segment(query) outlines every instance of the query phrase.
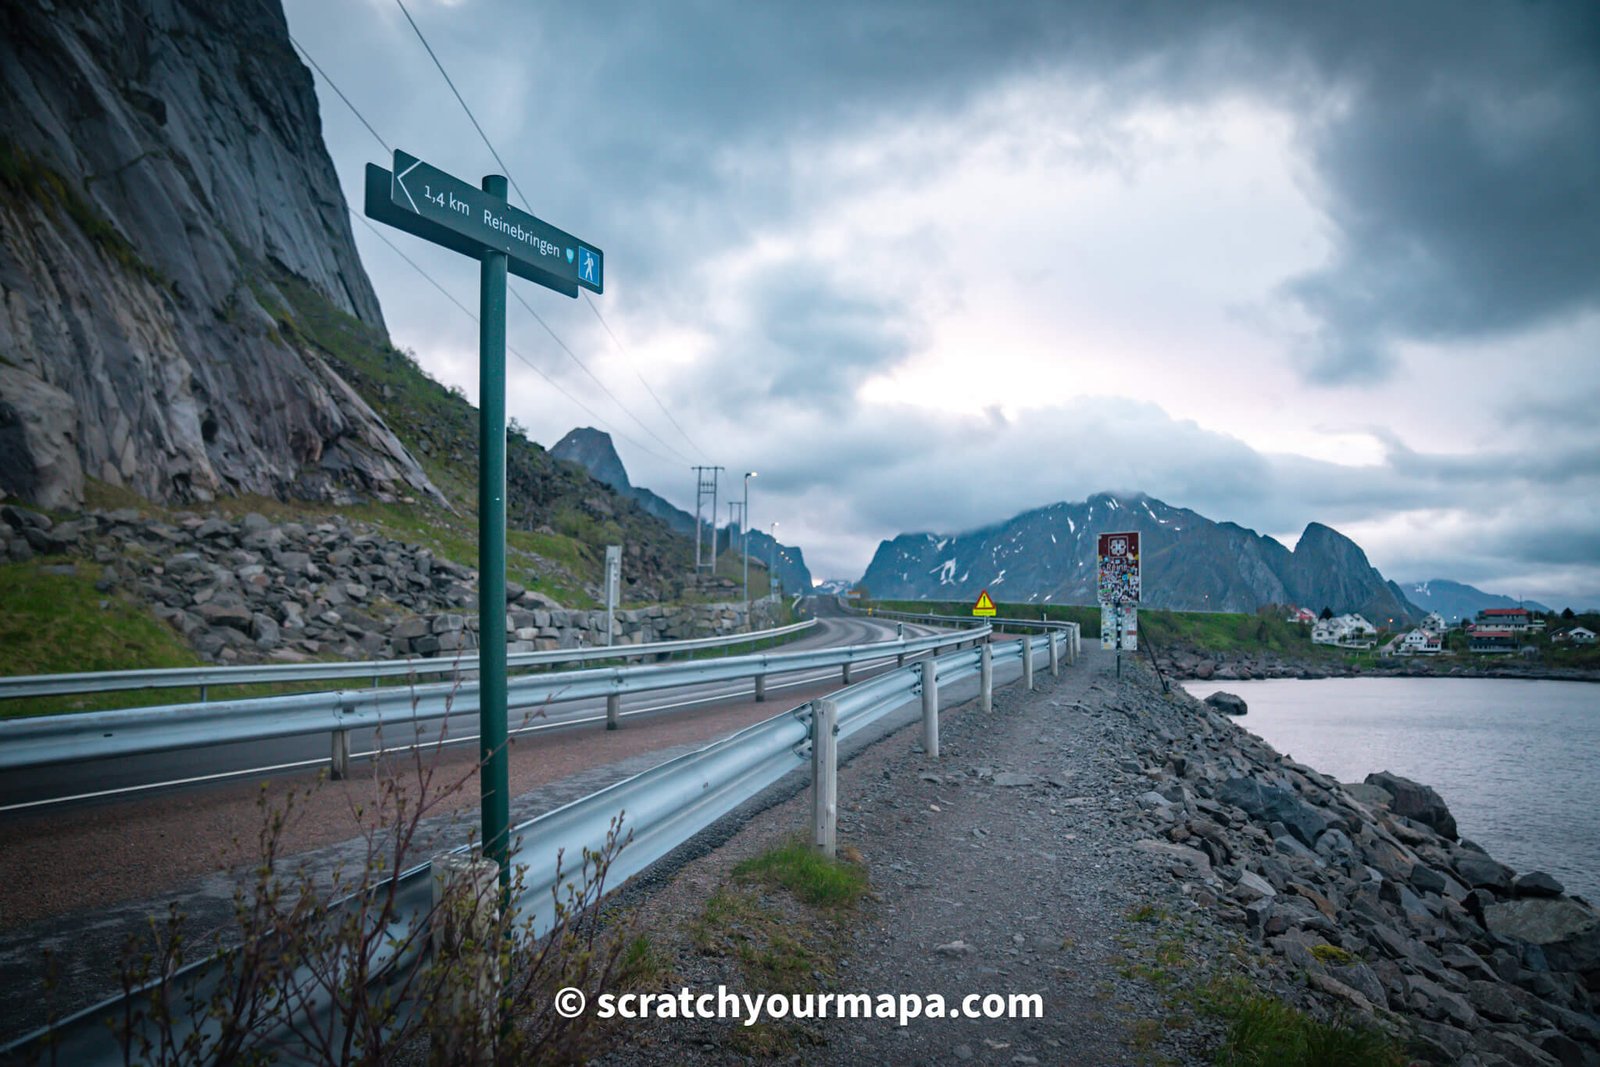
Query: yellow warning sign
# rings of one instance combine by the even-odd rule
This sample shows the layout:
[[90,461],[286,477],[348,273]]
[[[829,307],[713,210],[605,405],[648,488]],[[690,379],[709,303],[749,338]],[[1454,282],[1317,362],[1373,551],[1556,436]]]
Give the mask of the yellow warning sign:
[[998,614],[994,603],[985,589],[980,594],[972,610],[973,615],[979,617],[993,617]]

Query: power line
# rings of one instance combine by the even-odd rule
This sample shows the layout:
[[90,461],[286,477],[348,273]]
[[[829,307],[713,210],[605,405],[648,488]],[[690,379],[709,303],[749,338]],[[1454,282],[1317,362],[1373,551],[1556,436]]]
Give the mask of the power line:
[[[449,76],[445,68],[418,25],[410,15],[401,0],[395,0],[405,17],[498,165],[507,176],[509,183],[523,201],[524,207],[531,211],[530,202],[520,187]],[[704,457],[705,453],[686,433],[633,363],[628,356],[629,366],[659,408],[677,431],[693,449]],[[584,298],[606,331],[624,355],[628,353],[586,292]],[[645,426],[643,422],[611,394],[609,390],[605,390],[629,416],[654,438],[673,451],[678,451]],[[557,338],[557,342],[571,355],[571,350]],[[593,375],[579,360],[579,365],[594,379]],[[541,319],[541,324],[550,329]]]
[[420,29],[401,0],[395,0],[420,41],[494,158],[527,208],[530,202],[524,194],[480,125]]
[[305,48],[290,34],[291,43],[343,102],[387,152],[393,152],[389,145],[316,62]]
[[512,294],[524,308],[550,335],[555,342],[582,371],[626,414],[647,434],[683,461],[688,463],[688,457],[683,455],[677,448],[664,440],[639,419],[627,406],[622,403],[554,331],[538,312],[516,290],[511,290]]
[[635,375],[667,419],[690,446],[705,459],[707,455],[688,434],[672,415],[647,381],[638,370],[629,352],[611,328],[590,296],[585,292],[584,299],[610,338],[624,356]]
[[[600,381],[521,295],[514,290],[510,290],[517,299],[534,317],[556,342],[602,390],[616,404],[648,433],[682,461],[687,461],[687,457],[651,431]],[[308,51],[291,35],[290,39],[293,45],[362,124],[387,151],[393,151],[388,144],[348,97],[315,61]],[[476,322],[477,316],[392,242],[363,216],[348,208],[352,216],[358,219],[381,240],[408,264],[462,311]],[[580,400],[570,394],[545,372],[508,344],[508,350],[553,387],[556,391],[576,405],[602,426],[608,425],[606,421]],[[673,462],[612,428],[617,437],[655,459],[668,463]],[[498,154],[495,154],[496,161],[500,162]],[[430,47],[429,54],[433,54]],[[491,144],[490,151],[494,151]],[[425,38],[423,42],[426,48]]]
[[[478,315],[471,310],[363,216],[349,209],[352,216],[357,219],[413,269],[475,323],[479,321]],[[583,402],[571,394],[539,367],[508,343],[507,351],[532,370],[561,395],[577,406],[603,427],[608,423]],[[608,427],[618,438],[664,464],[673,462],[618,431],[613,427]]]

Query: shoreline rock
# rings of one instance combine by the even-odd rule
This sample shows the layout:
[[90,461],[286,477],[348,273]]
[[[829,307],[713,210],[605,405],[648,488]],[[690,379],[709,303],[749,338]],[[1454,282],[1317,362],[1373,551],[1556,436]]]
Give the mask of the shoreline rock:
[[1133,806],[1130,813],[1150,842],[1193,849],[1206,862],[1173,863],[1171,872],[1200,911],[1241,930],[1298,980],[1375,1023],[1399,1017],[1429,1059],[1453,1063],[1600,1064],[1600,911],[1541,872],[1516,873],[1458,834],[1445,800],[1427,786],[1381,771],[1349,787],[1285,758],[1230,718],[1187,695],[1173,695],[1161,710],[1152,694],[1136,717],[1147,739],[1136,756],[1141,775],[1170,803]]

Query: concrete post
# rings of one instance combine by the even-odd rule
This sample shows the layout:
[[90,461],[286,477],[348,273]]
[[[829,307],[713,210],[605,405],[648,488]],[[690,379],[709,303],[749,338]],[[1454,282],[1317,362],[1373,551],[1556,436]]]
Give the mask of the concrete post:
[[1021,635],[1022,649],[1023,684],[1025,690],[1030,691],[1034,689],[1034,673],[1033,652],[1030,634],[1025,633]]
[[763,673],[755,677],[755,702],[763,702],[766,700],[766,677]]
[[606,695],[606,730],[616,730],[620,728],[620,694],[614,693]]
[[980,647],[980,701],[981,709],[986,713],[992,711],[993,704],[992,700],[993,682],[992,648],[988,641],[984,641]]
[[498,954],[499,866],[492,860],[448,853],[432,858],[433,902],[429,933],[431,950],[444,978],[433,1004],[431,1064],[492,1064],[499,1027],[500,972]]
[[1049,670],[1052,677],[1058,677],[1060,672],[1060,635],[1058,631],[1052,630],[1048,632],[1049,648]]
[[812,817],[814,846],[830,858],[836,855],[837,844],[837,705],[832,700],[820,699],[812,702],[813,715],[812,726],[813,742],[812,751],[813,805]]
[[852,664],[847,661],[842,665],[842,684],[845,686],[852,684]]
[[922,690],[921,694],[923,725],[923,739],[924,749],[930,758],[939,758],[939,736],[937,664],[934,658],[934,654],[930,652],[920,665]]
[[342,780],[348,777],[349,773],[350,753],[350,741],[349,730],[337,730],[332,733],[331,760],[330,776],[332,780]]

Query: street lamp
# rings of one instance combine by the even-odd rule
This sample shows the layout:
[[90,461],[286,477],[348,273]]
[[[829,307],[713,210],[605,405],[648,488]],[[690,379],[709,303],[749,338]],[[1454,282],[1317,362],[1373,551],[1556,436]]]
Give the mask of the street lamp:
[[749,484],[751,479],[757,476],[757,472],[752,471],[744,473],[744,497],[741,532],[744,550],[743,569],[744,596],[746,611],[747,632],[753,631],[753,621],[751,617],[751,602],[749,592],[749,529],[750,525],[749,506]]
[[771,532],[772,544],[769,563],[769,600],[776,605],[777,597],[776,562],[777,549],[776,530],[780,524],[775,520],[771,525]]

